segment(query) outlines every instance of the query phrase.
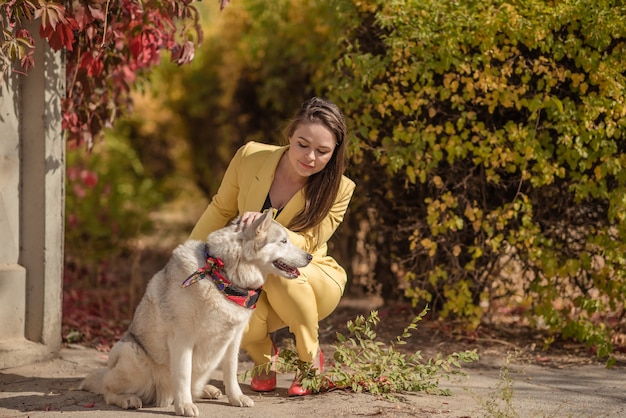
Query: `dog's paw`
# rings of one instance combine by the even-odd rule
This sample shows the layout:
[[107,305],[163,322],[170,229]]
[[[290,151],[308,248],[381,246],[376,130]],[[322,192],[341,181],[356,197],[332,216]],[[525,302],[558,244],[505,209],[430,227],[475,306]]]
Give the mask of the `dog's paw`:
[[138,409],[142,408],[142,400],[135,395],[131,394],[123,394],[105,393],[105,402],[109,405],[115,405],[121,408],[126,409]]
[[181,416],[191,417],[195,417],[199,416],[199,411],[196,405],[192,403],[187,403],[185,404],[175,405],[175,411],[176,415]]
[[129,395],[129,396],[121,399],[119,406],[123,408],[124,409],[141,409],[142,407],[142,402],[140,398],[134,395]]
[[201,397],[205,399],[216,399],[221,398],[222,394],[221,390],[216,387],[212,385],[205,385],[203,389]]
[[250,407],[254,406],[254,403],[252,399],[247,396],[242,394],[243,395],[241,395],[237,397],[233,397],[229,396],[229,403],[234,406],[241,407]]

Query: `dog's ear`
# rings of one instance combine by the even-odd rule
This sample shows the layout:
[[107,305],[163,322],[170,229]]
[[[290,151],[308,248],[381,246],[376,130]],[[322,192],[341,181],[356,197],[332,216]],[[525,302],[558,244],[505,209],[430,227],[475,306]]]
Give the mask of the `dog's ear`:
[[254,238],[256,240],[264,240],[270,227],[273,220],[273,210],[271,209],[266,211],[263,215],[256,220],[247,228],[246,227],[246,232],[252,235],[250,238]]
[[257,236],[261,235],[265,236],[271,225],[273,221],[273,209],[271,208],[267,210],[259,220],[260,224],[256,226],[256,230]]
[[269,230],[271,223],[272,225],[273,220],[274,210],[273,208],[269,208],[264,214],[263,219],[264,228],[266,231]]

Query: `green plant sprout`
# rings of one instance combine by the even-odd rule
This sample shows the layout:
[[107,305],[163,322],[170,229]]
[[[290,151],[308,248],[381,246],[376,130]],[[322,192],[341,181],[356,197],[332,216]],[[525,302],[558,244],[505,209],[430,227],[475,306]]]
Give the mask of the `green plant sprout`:
[[348,336],[337,332],[337,340],[332,346],[335,350],[330,366],[321,373],[311,363],[301,361],[295,351],[288,348],[282,350],[274,363],[266,363],[244,373],[243,380],[263,370],[268,371],[274,367],[277,372],[294,372],[300,378],[305,389],[310,389],[315,393],[337,389],[350,390],[358,393],[367,392],[391,400],[397,400],[396,395],[403,392],[422,392],[450,396],[450,390],[439,388],[439,382],[441,378],[449,379],[450,375],[467,375],[461,370],[461,363],[469,363],[479,359],[476,349],[444,356],[440,354],[426,361],[419,350],[411,354],[402,353],[398,347],[403,345],[429,310],[425,308],[421,313],[417,315],[396,339],[387,344],[376,340],[375,328],[380,321],[377,311],[372,311],[367,318],[361,315],[347,322]]

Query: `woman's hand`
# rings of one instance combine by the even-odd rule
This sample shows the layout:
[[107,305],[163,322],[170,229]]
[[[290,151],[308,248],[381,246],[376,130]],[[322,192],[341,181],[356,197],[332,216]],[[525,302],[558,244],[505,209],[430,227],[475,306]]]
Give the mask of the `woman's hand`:
[[257,212],[245,212],[241,215],[237,228],[237,232],[245,230],[245,229],[263,215],[263,213]]

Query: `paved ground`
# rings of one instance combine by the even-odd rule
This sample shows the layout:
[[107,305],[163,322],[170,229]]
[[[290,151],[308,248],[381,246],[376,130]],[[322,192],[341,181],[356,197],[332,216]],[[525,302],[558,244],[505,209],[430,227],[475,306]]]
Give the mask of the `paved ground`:
[[[556,368],[533,365],[512,364],[503,368],[503,359],[483,356],[481,360],[466,367],[469,377],[441,383],[441,387],[451,388],[453,395],[449,397],[421,394],[404,395],[400,402],[392,402],[376,398],[368,394],[359,394],[337,391],[301,398],[289,398],[286,394],[292,375],[279,375],[279,389],[273,394],[260,395],[250,391],[247,381],[241,388],[255,400],[255,406],[251,408],[238,408],[230,406],[225,398],[198,402],[201,416],[238,417],[278,417],[301,416],[328,417],[490,417],[626,417],[626,368],[607,369],[599,365],[571,366]],[[103,354],[91,349],[76,347],[63,349],[60,358],[48,362],[0,371],[0,417],[49,417],[53,418],[174,416],[173,408],[145,408],[138,411],[125,411],[106,405],[101,397],[74,389],[87,372],[104,364]],[[243,362],[240,371],[250,368],[251,364]],[[509,377],[502,377],[502,371],[509,371]]]

